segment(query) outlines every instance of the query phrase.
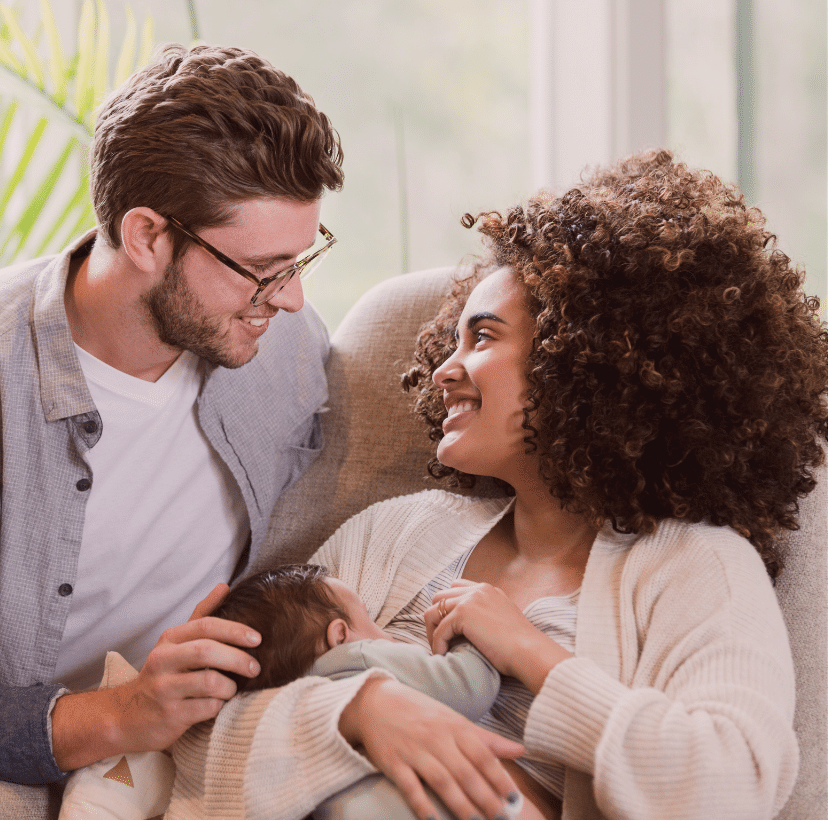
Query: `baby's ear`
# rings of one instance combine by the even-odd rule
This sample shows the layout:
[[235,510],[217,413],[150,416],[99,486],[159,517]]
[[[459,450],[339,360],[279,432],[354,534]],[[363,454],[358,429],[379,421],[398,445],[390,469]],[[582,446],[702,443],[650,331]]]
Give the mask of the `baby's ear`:
[[350,635],[350,631],[347,622],[341,618],[337,618],[330,622],[328,626],[326,635],[328,647],[332,648],[349,641]]

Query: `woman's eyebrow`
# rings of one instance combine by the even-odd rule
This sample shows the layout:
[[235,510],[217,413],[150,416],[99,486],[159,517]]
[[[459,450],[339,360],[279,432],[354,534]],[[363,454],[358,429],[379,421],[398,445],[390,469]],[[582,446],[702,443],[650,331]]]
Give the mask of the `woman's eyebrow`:
[[469,317],[467,323],[468,330],[473,330],[478,323],[482,321],[494,321],[508,326],[508,322],[502,318],[490,312],[484,311],[473,314]]

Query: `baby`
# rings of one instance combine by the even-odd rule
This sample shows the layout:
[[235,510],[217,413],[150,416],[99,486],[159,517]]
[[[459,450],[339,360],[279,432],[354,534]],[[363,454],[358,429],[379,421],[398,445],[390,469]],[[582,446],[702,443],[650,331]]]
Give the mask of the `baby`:
[[[261,664],[261,673],[253,679],[233,675],[240,692],[281,686],[307,674],[337,679],[355,675],[373,666],[392,672],[398,680],[438,700],[474,722],[489,711],[497,696],[500,684],[500,674],[482,654],[467,641],[457,642],[445,656],[434,655],[419,645],[394,641],[375,624],[355,591],[319,566],[294,564],[261,572],[238,583],[212,615],[247,624],[262,635],[261,645],[249,651]],[[365,778],[328,799],[313,812],[312,818],[413,817],[400,794],[386,777],[377,775]],[[510,817],[544,818],[533,803],[520,796],[505,808]],[[430,789],[430,796],[445,818],[453,817]],[[516,768],[510,769],[513,778],[523,773]],[[516,781],[525,790],[522,777]]]
[[257,658],[262,670],[255,678],[232,676],[241,692],[285,685],[303,675],[317,675],[337,679],[356,674],[372,667],[380,667],[394,673],[399,680],[435,698],[473,721],[477,720],[491,708],[499,690],[500,678],[496,669],[468,642],[460,642],[445,656],[433,655],[420,645],[395,642],[374,623],[356,592],[318,565],[283,565],[257,574],[239,582],[212,615],[246,624],[261,633],[262,643],[249,652]]
[[[260,663],[261,673],[252,679],[223,672],[235,680],[239,692],[282,686],[306,674],[339,679],[377,666],[390,671],[401,681],[437,699],[473,721],[488,712],[498,693],[500,678],[495,668],[469,642],[460,642],[444,656],[433,656],[422,646],[392,641],[371,619],[359,596],[344,583],[327,575],[325,568],[312,565],[287,565],[252,576],[238,583],[212,615],[248,624],[262,635],[262,644],[250,651]],[[75,772],[70,779],[58,817],[65,819],[98,818],[146,818],[161,815],[168,804],[174,773],[171,760],[165,753],[149,752],[108,759]],[[313,818],[413,817],[400,794],[385,776],[371,775],[334,795],[314,810]],[[108,655],[103,687],[123,682],[138,674],[116,652]],[[521,798],[507,809],[512,816],[522,808],[522,817],[536,817],[532,803]],[[432,792],[430,796],[445,818],[451,815]]]

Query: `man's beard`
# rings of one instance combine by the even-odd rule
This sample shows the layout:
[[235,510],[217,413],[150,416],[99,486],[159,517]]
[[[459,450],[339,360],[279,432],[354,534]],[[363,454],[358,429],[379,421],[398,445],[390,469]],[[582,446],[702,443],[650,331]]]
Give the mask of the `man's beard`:
[[142,298],[148,309],[159,338],[165,344],[191,352],[213,364],[227,368],[238,368],[251,359],[255,352],[245,358],[233,353],[229,346],[229,330],[222,331],[217,320],[209,318],[201,301],[185,280],[181,259],[167,265],[162,281],[151,288]]

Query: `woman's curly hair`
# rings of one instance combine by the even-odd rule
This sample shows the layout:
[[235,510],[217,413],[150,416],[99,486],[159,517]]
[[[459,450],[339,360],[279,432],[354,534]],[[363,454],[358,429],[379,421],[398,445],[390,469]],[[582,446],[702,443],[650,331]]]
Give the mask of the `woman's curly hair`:
[[[446,411],[431,374],[453,351],[458,318],[470,290],[486,272],[508,265],[527,289],[527,304],[536,321],[534,348],[528,364],[529,391],[524,423],[527,447],[538,452],[542,478],[555,498],[597,524],[609,520],[619,532],[648,533],[665,517],[730,526],[754,543],[773,578],[782,567],[774,542],[781,528],[797,529],[798,500],[816,486],[811,470],[825,459],[819,440],[828,440],[828,331],[819,317],[819,301],[801,291],[804,276],[778,248],[759,209],[747,207],[740,192],[709,172],[689,169],[666,151],[642,153],[594,172],[560,198],[542,193],[505,213],[487,212],[463,218],[467,228],[476,224],[488,242],[489,254],[477,263],[472,276],[458,282],[439,315],[420,332],[413,367],[404,378],[404,387],[421,386],[416,410],[431,427],[431,439],[440,440]],[[474,480],[434,461],[429,470],[467,486]]]

